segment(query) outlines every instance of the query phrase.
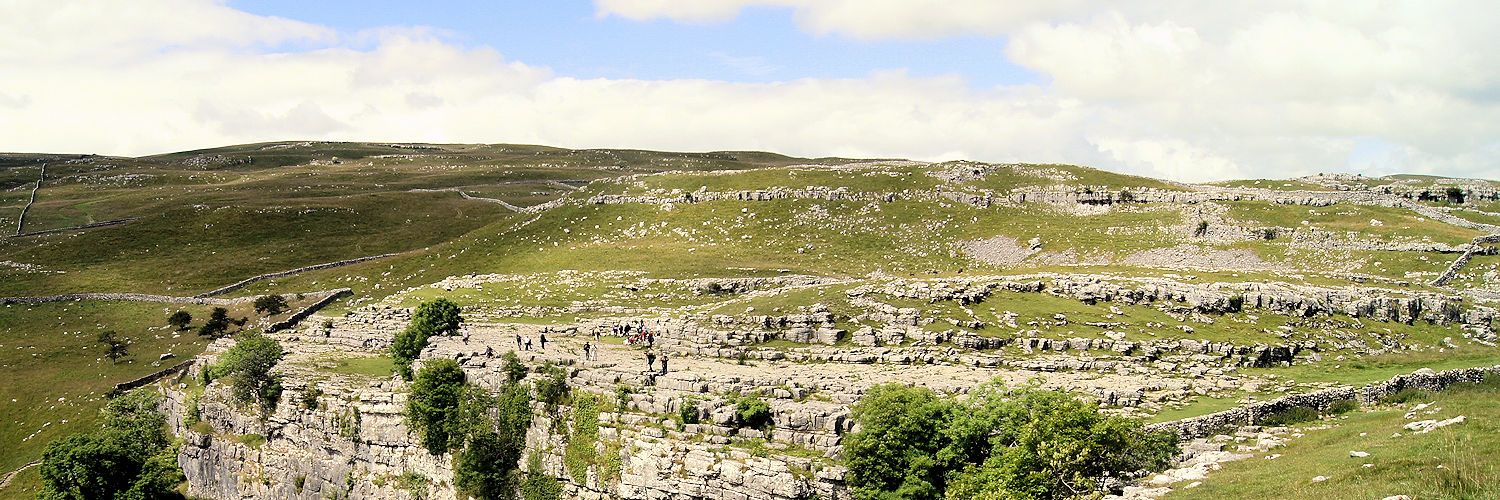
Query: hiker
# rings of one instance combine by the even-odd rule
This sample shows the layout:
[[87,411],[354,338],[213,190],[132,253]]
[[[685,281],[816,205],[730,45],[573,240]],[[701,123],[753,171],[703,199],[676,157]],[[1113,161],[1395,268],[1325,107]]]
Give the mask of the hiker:
[[525,336],[524,341],[524,348],[523,350],[529,351],[532,343],[530,338]]
[[493,356],[493,347],[491,346],[486,346],[486,357],[490,357]]
[[545,333],[539,333],[539,345],[541,350],[545,350],[545,346],[547,342],[547,337],[546,339]]
[[663,354],[660,360],[660,375],[666,375],[668,371],[667,362],[667,355]]
[[515,338],[517,346],[518,349],[522,348],[523,343],[523,339],[521,335],[520,334],[516,334]]
[[646,351],[647,368],[647,372],[652,372],[655,364],[656,356],[654,352]]
[[466,331],[464,331],[462,339],[464,344],[468,344],[470,339],[470,332]]
[[590,351],[591,347],[590,343],[585,342],[582,348],[585,360],[592,359]]

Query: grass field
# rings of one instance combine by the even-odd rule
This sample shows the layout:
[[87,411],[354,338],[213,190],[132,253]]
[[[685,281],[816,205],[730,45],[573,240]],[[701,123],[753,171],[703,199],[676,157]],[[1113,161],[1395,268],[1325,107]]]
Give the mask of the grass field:
[[[1463,415],[1465,422],[1418,435],[1402,427],[1413,420],[1403,417],[1417,402],[1398,406],[1383,406],[1353,412],[1335,420],[1301,425],[1306,428],[1332,424],[1332,429],[1305,430],[1306,436],[1292,439],[1285,448],[1270,450],[1282,456],[1272,461],[1256,457],[1226,464],[1223,469],[1210,474],[1200,487],[1176,490],[1164,498],[1171,500],[1250,498],[1376,499],[1403,494],[1415,499],[1467,499],[1500,498],[1500,467],[1492,459],[1500,450],[1500,406],[1493,403],[1500,394],[1500,377],[1491,377],[1484,385],[1460,384],[1419,402],[1433,402],[1436,411],[1419,413],[1417,419],[1444,419]],[[1364,458],[1351,457],[1352,450],[1371,454]],[[1313,483],[1317,475],[1328,479]]]

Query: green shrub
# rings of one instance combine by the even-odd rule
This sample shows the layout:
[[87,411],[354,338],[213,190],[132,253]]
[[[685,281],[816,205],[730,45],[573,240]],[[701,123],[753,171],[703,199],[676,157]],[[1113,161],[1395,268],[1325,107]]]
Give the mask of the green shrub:
[[556,478],[546,474],[541,470],[540,455],[534,453],[529,461],[526,478],[520,487],[522,500],[557,500],[561,497],[562,486]]
[[429,343],[429,338],[434,335],[456,335],[463,320],[458,306],[444,297],[420,304],[416,309],[411,322],[405,330],[396,334],[391,345],[392,358],[398,370],[405,379],[411,380],[412,374],[410,366],[412,362]]
[[628,410],[631,402],[630,395],[636,391],[630,386],[621,384],[616,386],[615,395],[618,406],[623,410]]
[[88,433],[68,435],[51,441],[44,449],[39,470],[42,482],[39,498],[158,498],[169,497],[173,488],[183,480],[183,474],[176,461],[178,449],[170,444],[165,418],[155,411],[160,399],[154,392],[138,391],[123,395],[109,402],[103,412],[104,427]]
[[429,496],[429,489],[431,482],[426,476],[412,471],[407,471],[396,477],[396,482],[399,487],[407,492],[413,500],[426,500]]
[[[516,486],[516,468],[525,446],[525,439],[531,421],[530,392],[521,384],[507,384],[496,398],[484,397],[486,408],[495,408],[487,415],[482,413],[469,428],[467,444],[453,459],[454,485],[461,494],[483,499],[510,499]],[[472,392],[483,392],[476,388]]]
[[221,354],[217,362],[205,369],[205,376],[208,381],[231,376],[231,385],[235,399],[242,404],[257,402],[264,415],[274,410],[282,391],[279,376],[269,372],[283,358],[284,352],[279,342],[255,332],[240,339],[233,347]]
[[545,403],[550,407],[561,403],[568,392],[569,388],[567,384],[567,374],[565,370],[549,362],[536,370],[543,375],[534,383],[537,399]]
[[323,393],[316,382],[310,382],[303,390],[299,399],[302,407],[309,410],[316,410],[319,406],[319,398]]
[[336,415],[333,422],[338,429],[339,436],[358,442],[362,425],[362,418],[361,413],[354,408],[351,407]]
[[681,403],[679,409],[679,416],[683,424],[698,424],[700,421],[700,417],[696,399],[684,398]]
[[201,421],[201,411],[200,407],[202,395],[202,392],[193,392],[185,401],[186,411],[185,409],[184,425],[191,428]]
[[1359,408],[1359,404],[1355,400],[1349,399],[1343,399],[1335,402],[1331,404],[1326,413],[1336,415],[1347,413],[1355,410]]
[[267,441],[264,435],[253,433],[237,436],[236,441],[252,449],[257,449],[264,445]]
[[1432,394],[1427,391],[1411,388],[1404,388],[1396,392],[1385,396],[1378,400],[1380,403],[1390,405],[1403,404],[1414,401],[1428,400],[1432,398]]
[[253,303],[256,313],[263,313],[269,315],[273,315],[278,314],[288,309],[289,305],[283,296],[275,294],[268,294],[256,298]]
[[1278,412],[1261,416],[1255,420],[1256,425],[1267,426],[1285,426],[1317,420],[1320,415],[1316,409],[1304,406],[1297,406]]
[[189,312],[182,310],[178,310],[168,317],[168,324],[179,330],[185,330],[192,321],[192,316]]
[[772,420],[769,404],[762,400],[758,394],[741,397],[736,403],[735,407],[739,425],[743,427],[762,428],[770,424]]
[[573,398],[573,428],[564,451],[564,463],[575,483],[584,484],[586,480],[588,467],[599,463],[595,445],[599,438],[599,419],[598,398],[590,394],[581,392]]
[[1199,237],[1203,237],[1208,233],[1209,225],[1208,221],[1199,221],[1194,231],[1194,236]]
[[964,399],[941,398],[927,389],[888,384],[874,387],[853,409],[861,430],[846,437],[847,481],[857,498],[1002,498],[1049,499],[1086,497],[1099,491],[1104,476],[1123,477],[1140,470],[1157,470],[1166,466],[1177,451],[1175,434],[1167,432],[1144,433],[1141,421],[1100,414],[1098,407],[1060,391],[1043,391],[1029,388],[1006,390],[997,384],[988,385]]
[[510,383],[518,383],[526,377],[528,370],[512,349],[502,356],[502,372],[506,374],[507,381]]
[[411,392],[408,398],[407,416],[411,429],[419,433],[422,444],[434,455],[441,455],[460,444],[464,425],[459,407],[465,391],[465,375],[455,360],[444,359],[429,361],[417,375],[411,387]]

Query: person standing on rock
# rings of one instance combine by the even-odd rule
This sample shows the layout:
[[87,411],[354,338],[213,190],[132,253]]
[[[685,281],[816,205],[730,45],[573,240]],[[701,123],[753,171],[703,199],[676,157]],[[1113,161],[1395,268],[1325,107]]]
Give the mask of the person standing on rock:
[[664,353],[660,359],[660,372],[659,370],[660,375],[666,375],[668,371],[667,362],[667,357]]
[[585,342],[582,348],[585,361],[586,360],[592,360],[591,353],[591,346],[589,342]]
[[547,337],[546,339],[545,333],[539,333],[539,346],[541,350],[545,350],[545,346],[547,342]]
[[652,372],[654,368],[656,358],[656,354],[650,351],[647,351],[646,354],[647,368],[646,372]]
[[521,349],[523,342],[522,344],[523,339],[521,335],[520,334],[516,334],[515,338],[517,346],[517,349]]
[[531,347],[531,340],[529,337],[525,337],[524,340],[524,349],[522,350],[529,351]]

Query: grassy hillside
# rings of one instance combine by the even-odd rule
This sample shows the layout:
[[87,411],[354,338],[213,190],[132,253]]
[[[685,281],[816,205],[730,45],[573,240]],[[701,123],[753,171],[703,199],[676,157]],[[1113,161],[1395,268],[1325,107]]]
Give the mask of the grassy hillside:
[[[1482,234],[1400,208],[1342,203],[1329,206],[1284,205],[1265,201],[1012,203],[1013,193],[1197,193],[1213,189],[1066,165],[1015,165],[795,158],[760,152],[669,153],[631,150],[572,150],[544,146],[282,142],[222,147],[136,158],[0,154],[0,231],[10,235],[45,163],[47,175],[20,230],[29,233],[125,218],[128,224],[0,239],[0,297],[108,291],[190,296],[260,274],[346,259],[395,253],[378,260],[255,283],[229,296],[309,292],[349,286],[355,293],[329,310],[332,315],[385,299],[404,307],[443,295],[481,316],[516,322],[566,322],[624,310],[663,316],[789,314],[820,304],[843,330],[882,326],[861,311],[869,300],[934,317],[921,328],[990,337],[1086,338],[1142,342],[1180,338],[1246,345],[1335,338],[1397,338],[1421,348],[1381,353],[1328,352],[1325,362],[1249,370],[1249,375],[1285,382],[1272,388],[1182,395],[1155,416],[1186,416],[1232,405],[1241,398],[1338,382],[1362,382],[1423,366],[1468,366],[1497,360],[1497,350],[1467,341],[1464,331],[1447,324],[1371,324],[1344,316],[1308,318],[1244,310],[1206,318],[1188,317],[1178,304],[1091,303],[1042,293],[996,292],[981,302],[923,301],[872,292],[853,297],[854,289],[902,279],[977,279],[982,276],[1047,272],[1128,278],[1167,277],[1184,283],[1247,282],[1330,287],[1381,286],[1398,295],[1500,287],[1496,255],[1478,255],[1450,289],[1425,285],[1458,255],[1451,248]],[[15,445],[0,457],[0,469],[10,470],[36,458],[46,440],[93,425],[103,392],[116,383],[151,372],[164,351],[182,358],[199,353],[206,342],[190,332],[174,333],[162,326],[174,306],[156,303],[85,301],[0,307],[0,374],[15,382],[0,387],[0,438]],[[765,288],[753,295],[714,294],[657,279],[786,277],[795,274],[837,281],[810,288]],[[107,328],[132,339],[132,359],[118,364],[98,359],[93,336]],[[1327,179],[1220,183],[1253,191],[1333,191]],[[1404,177],[1345,181],[1371,189],[1445,183],[1449,180]],[[475,274],[504,275],[480,286],[452,290],[427,287],[446,278]],[[1445,206],[1467,221],[1490,222],[1488,199]],[[1022,360],[1038,357],[1013,346],[985,354]],[[785,350],[806,347],[778,337],[756,347]],[[349,370],[389,373],[381,362],[369,362]],[[1376,412],[1351,418],[1377,426]],[[208,306],[183,307],[201,319]],[[1442,348],[1444,338],[1459,339],[1463,346]]]

